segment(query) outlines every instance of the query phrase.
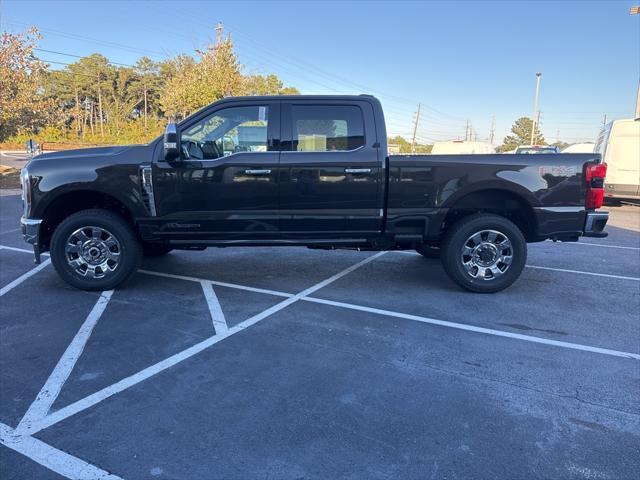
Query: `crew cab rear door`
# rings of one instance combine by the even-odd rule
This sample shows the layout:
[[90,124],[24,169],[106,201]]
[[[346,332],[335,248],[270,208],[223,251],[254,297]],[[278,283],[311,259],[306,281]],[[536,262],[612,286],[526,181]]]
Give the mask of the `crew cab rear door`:
[[363,238],[380,232],[382,228],[382,201],[381,188],[383,175],[381,154],[377,139],[371,103],[364,101],[320,100],[301,100],[282,102],[282,150],[280,160],[280,230],[285,238]]
[[180,125],[181,160],[170,163],[158,158],[154,166],[154,185],[157,213],[155,234],[160,237],[179,240],[268,239],[278,238],[278,168],[279,154],[277,143],[280,127],[280,101],[236,100],[215,105]]

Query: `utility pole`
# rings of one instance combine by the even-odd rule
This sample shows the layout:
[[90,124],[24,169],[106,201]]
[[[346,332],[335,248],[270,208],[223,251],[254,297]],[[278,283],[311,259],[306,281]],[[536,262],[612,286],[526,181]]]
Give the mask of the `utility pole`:
[[495,116],[496,115],[492,116],[492,120],[490,132],[490,137],[489,135],[490,140],[490,144],[492,144],[493,146],[495,135]]
[[604,114],[602,123],[604,127],[606,125],[607,121],[607,116],[608,115]]
[[466,121],[465,130],[465,141],[467,141],[469,140],[470,130],[470,125],[469,120]]
[[419,121],[421,104],[419,103],[418,102],[418,106],[414,124],[414,125],[411,148],[411,153],[415,153],[415,148],[417,129]]
[[223,27],[222,22],[218,22],[215,28],[216,34],[216,47],[219,47],[222,43],[222,35]]
[[531,145],[534,145],[535,134],[536,126],[536,122],[539,114],[538,111],[538,107],[539,91],[540,85],[541,73],[537,72],[536,75],[536,88],[534,104],[534,112],[532,120],[531,141]]

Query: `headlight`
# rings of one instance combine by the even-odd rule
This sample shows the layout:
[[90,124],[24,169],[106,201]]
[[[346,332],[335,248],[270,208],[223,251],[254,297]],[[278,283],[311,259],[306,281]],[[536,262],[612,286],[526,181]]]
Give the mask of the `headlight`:
[[23,213],[24,217],[28,219],[30,211],[32,197],[30,176],[26,167],[24,167],[21,172],[20,178],[22,191]]

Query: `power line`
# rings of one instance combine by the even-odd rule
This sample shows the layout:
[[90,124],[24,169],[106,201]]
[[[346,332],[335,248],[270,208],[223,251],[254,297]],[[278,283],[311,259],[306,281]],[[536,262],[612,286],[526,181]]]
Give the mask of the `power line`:
[[[333,73],[329,73],[312,64],[291,56],[290,54],[281,54],[264,46],[261,41],[256,40],[250,35],[238,29],[231,25],[232,32],[237,39],[239,33],[240,39],[244,38],[248,42],[254,44],[256,48],[266,52],[266,53],[305,71],[313,70],[318,74],[335,83],[346,85],[350,85],[362,90],[374,93],[378,92],[388,98],[394,98],[403,103],[413,104],[415,100],[412,100],[394,95],[375,89],[357,83],[339,76]],[[456,117],[424,104],[424,107],[438,114],[455,119]],[[177,14],[194,22],[193,16],[186,16],[180,12],[174,12]],[[335,91],[338,91],[326,85],[320,84],[325,87]],[[195,22],[208,27],[209,25],[201,22]]]
[[[76,64],[75,64],[64,62],[50,60],[38,58],[35,58],[38,60],[44,63],[51,64],[56,64],[60,65],[69,66],[78,65]],[[78,72],[73,72],[74,76],[76,74],[91,76],[93,75],[91,75]],[[107,64],[111,64],[111,62],[107,62]]]
[[[74,34],[53,29],[38,27],[38,31],[50,34],[51,35],[77,40],[81,40],[87,42],[135,53],[144,53],[156,55],[160,55],[164,57],[169,57],[166,53],[161,52],[117,43],[94,38],[82,35]],[[7,24],[23,27],[28,27],[32,24],[12,21],[14,22],[7,22]]]
[[[85,56],[77,55],[63,52],[55,51],[34,47],[33,49],[37,51],[54,54],[71,57],[80,59],[89,57]],[[108,61],[107,63],[114,65],[127,67],[136,68],[134,65],[132,65],[116,62]],[[53,61],[48,63],[54,63]],[[70,63],[65,65],[71,65]]]

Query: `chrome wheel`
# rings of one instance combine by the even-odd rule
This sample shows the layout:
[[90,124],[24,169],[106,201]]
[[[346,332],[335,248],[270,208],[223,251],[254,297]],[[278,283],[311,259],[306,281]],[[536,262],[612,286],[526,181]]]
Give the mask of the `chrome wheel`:
[[92,226],[86,226],[76,230],[68,237],[65,247],[65,254],[68,265],[78,274],[82,276],[97,279],[111,275],[119,266],[122,252],[120,243],[116,237],[104,228]]
[[495,230],[481,230],[468,237],[462,247],[461,258],[462,264],[468,275],[475,279],[490,281],[502,276],[509,268],[513,259],[513,250],[511,242],[505,234]]

